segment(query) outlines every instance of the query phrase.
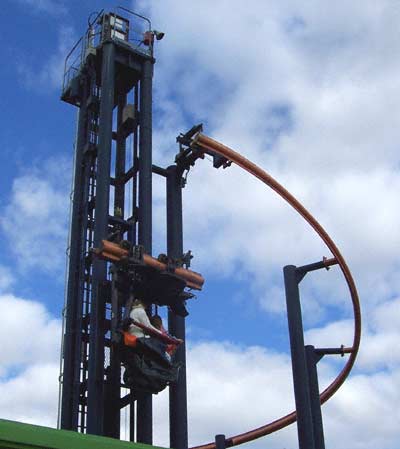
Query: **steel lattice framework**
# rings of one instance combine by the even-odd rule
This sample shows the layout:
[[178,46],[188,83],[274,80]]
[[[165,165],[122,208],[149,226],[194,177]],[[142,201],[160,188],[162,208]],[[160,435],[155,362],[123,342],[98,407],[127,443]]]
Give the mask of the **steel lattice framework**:
[[[142,33],[151,32],[149,20],[132,13],[129,20],[118,12],[102,13],[91,23],[87,32],[68,55],[66,62],[62,99],[79,108],[75,155],[69,254],[69,264],[63,357],[61,428],[120,438],[120,409],[131,402],[129,397],[121,398],[121,369],[118,354],[113,348],[111,338],[113,328],[121,316],[124,304],[123,299],[113,294],[107,262],[93,258],[90,250],[108,236],[117,234],[135,244],[139,243],[151,254],[152,239],[151,230],[152,210],[152,80],[154,60],[152,42],[145,46],[138,45],[132,30],[132,19],[143,28]],[[151,443],[151,395],[138,402],[138,440]],[[131,406],[131,421],[134,421],[134,412]]]

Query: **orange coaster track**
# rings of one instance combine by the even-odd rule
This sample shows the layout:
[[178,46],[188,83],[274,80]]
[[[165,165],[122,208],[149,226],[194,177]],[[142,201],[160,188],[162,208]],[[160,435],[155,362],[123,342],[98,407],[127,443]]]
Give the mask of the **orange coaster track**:
[[[216,153],[233,162],[243,169],[259,179],[272,189],[293,207],[311,226],[326,244],[340,268],[348,285],[352,302],[354,318],[354,330],[353,343],[351,347],[344,348],[343,352],[351,354],[350,355],[345,365],[334,381],[319,395],[322,404],[332,397],[344,382],[349,374],[354,364],[359,349],[361,332],[361,318],[360,305],[357,290],[351,273],[344,259],[336,245],[327,233],[314,217],[309,213],[299,201],[271,176],[255,164],[230,148],[201,133],[198,133],[194,136],[192,145],[197,148],[203,149],[205,153]],[[278,419],[260,427],[238,435],[230,437],[226,439],[226,446],[229,447],[248,442],[277,431],[295,422],[296,420],[296,412],[294,411]],[[215,449],[215,442],[202,445],[191,448],[192,449]]]

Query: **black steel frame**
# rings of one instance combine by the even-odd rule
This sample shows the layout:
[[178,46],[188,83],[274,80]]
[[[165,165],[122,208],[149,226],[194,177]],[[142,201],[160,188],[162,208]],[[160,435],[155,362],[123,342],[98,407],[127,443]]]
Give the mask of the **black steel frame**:
[[[126,300],[116,287],[119,273],[104,261],[93,259],[90,250],[100,245],[101,240],[110,236],[117,239],[127,239],[134,245],[143,245],[145,253],[152,253],[152,173],[162,176],[166,179],[167,211],[167,252],[171,258],[180,258],[183,253],[182,208],[183,167],[180,163],[165,169],[152,165],[152,84],[154,59],[150,50],[147,54],[111,37],[110,14],[102,15],[104,34],[95,52],[90,52],[71,83],[73,90],[66,83],[63,87],[62,100],[79,107],[78,131],[76,140],[69,256],[69,268],[64,340],[61,415],[61,428],[120,438],[120,410],[130,406],[130,440],[152,444],[152,396],[148,394],[135,397],[131,393],[121,398],[121,360],[114,344],[115,330],[125,311]],[[179,383],[170,388],[170,446],[179,449],[188,449],[187,424],[186,355],[184,343],[177,352],[176,357],[181,364]],[[169,312],[168,321],[170,332],[185,341],[185,319]],[[128,125],[123,113],[130,100],[133,104],[134,112]],[[132,149],[127,146],[127,138],[132,134]],[[132,216],[127,217],[127,205],[132,208]],[[128,166],[129,155],[133,162]],[[133,197],[128,205],[128,196]]]
[[[69,260],[63,360],[61,419],[61,428],[120,438],[120,408],[131,404],[131,424],[134,418],[134,401],[121,400],[121,368],[118,352],[113,349],[111,334],[123,312],[124,302],[112,287],[109,263],[91,258],[90,249],[99,245],[102,239],[114,234],[144,246],[146,252],[151,253],[152,145],[152,81],[154,60],[151,53],[140,52],[121,41],[111,38],[109,19],[110,15],[103,15],[103,41],[85,59],[73,81],[75,88],[73,95],[64,90],[62,99],[79,107],[79,116],[75,155],[69,254]],[[152,409],[151,396],[138,401],[137,441],[152,444]],[[122,115],[129,97],[135,107],[134,120],[126,127]],[[131,168],[126,166],[127,152],[127,139],[131,134],[133,143],[129,151],[133,161]],[[131,184],[132,216],[127,218],[126,197]],[[131,426],[131,440],[135,433]],[[113,205],[110,200],[114,191]]]
[[344,355],[343,348],[316,348],[311,345],[304,346],[304,337],[300,297],[299,284],[307,273],[324,268],[329,269],[323,261],[299,267],[289,265],[284,267],[284,277],[290,345],[291,350],[292,370],[297,419],[299,449],[324,449],[325,447],[319,388],[318,381],[317,364],[324,355],[331,354],[337,354]]
[[[170,447],[177,449],[187,449],[188,445],[187,399],[186,364],[186,348],[184,342],[178,349],[175,355],[176,362],[181,363],[179,378],[177,384],[170,386],[169,408],[170,422]],[[178,258],[182,256],[183,252],[182,194],[183,181],[182,176],[182,169],[176,165],[168,166],[167,173],[167,247],[168,255],[173,258]],[[177,316],[169,310],[168,317],[169,332],[185,342],[185,317]]]

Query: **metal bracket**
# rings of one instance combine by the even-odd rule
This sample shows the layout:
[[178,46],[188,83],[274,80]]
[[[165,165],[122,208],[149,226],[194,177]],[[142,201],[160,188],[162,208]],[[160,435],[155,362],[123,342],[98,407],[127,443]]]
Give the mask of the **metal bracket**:
[[197,145],[194,139],[193,139],[195,135],[203,130],[203,124],[199,124],[192,127],[188,132],[179,134],[176,140],[179,144],[179,152],[176,156],[175,161],[178,166],[182,171],[189,170],[192,165],[193,167],[197,159],[204,159],[206,153],[213,158],[213,168],[219,168],[221,167],[225,168],[229,167],[233,162],[211,150],[206,150]]
[[178,260],[180,262],[181,266],[185,266],[185,268],[189,268],[191,264],[191,260],[194,257],[191,250],[189,250],[181,256]]

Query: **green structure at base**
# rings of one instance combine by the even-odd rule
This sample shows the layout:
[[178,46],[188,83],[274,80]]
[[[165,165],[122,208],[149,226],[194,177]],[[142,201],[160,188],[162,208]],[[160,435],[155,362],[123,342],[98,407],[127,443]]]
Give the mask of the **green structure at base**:
[[0,448],[5,449],[102,449],[161,449],[161,448],[144,444],[117,440],[110,438],[92,435],[83,434],[71,431],[59,430],[51,428],[4,420],[0,420]]

